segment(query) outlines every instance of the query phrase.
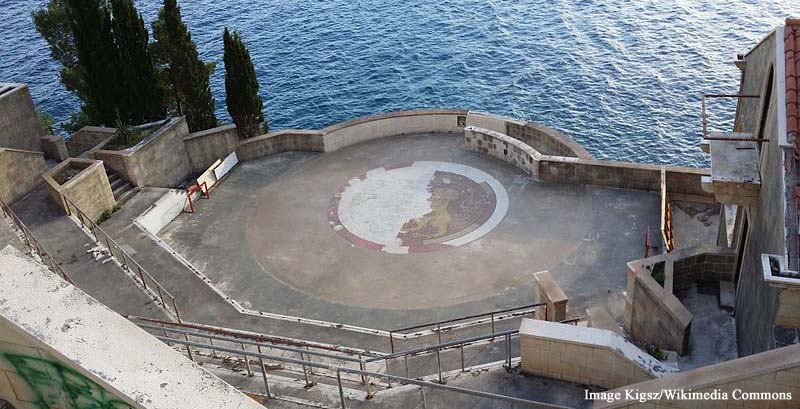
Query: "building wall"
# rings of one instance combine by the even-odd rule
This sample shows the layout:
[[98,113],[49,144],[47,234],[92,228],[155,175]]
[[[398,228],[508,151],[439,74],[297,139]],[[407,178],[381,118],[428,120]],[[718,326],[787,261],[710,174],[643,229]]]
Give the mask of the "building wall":
[[46,171],[46,164],[44,156],[41,152],[22,151],[21,150],[0,148],[0,199],[9,205],[35,188],[41,181],[41,175]]
[[[737,287],[736,326],[739,354],[744,356],[774,348],[772,329],[779,301],[779,290],[770,286],[764,281],[761,269],[761,253],[783,254],[785,250],[784,210],[783,181],[782,171],[784,164],[783,153],[778,141],[777,94],[785,91],[777,88],[777,77],[773,84],[771,107],[763,136],[771,141],[762,145],[761,162],[761,189],[757,204],[746,209],[749,219],[749,224]],[[763,95],[770,67],[776,63],[775,35],[773,34],[760,44],[746,57],[747,63],[740,93]],[[756,132],[760,118],[762,104],[760,99],[746,99],[740,104],[737,125],[743,132]]]
[[41,143],[40,138],[44,133],[39,122],[35,107],[28,88],[26,84],[12,84],[0,83],[0,147],[14,148],[24,150],[41,151]]
[[239,139],[235,125],[231,124],[193,133],[184,138],[184,141],[193,172],[198,173],[203,172],[213,164],[216,160],[224,158],[239,146]]

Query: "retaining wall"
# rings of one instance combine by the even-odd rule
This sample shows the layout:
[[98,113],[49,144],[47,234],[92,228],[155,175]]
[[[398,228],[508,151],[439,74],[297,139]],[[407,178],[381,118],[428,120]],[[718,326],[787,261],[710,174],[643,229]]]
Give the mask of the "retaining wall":
[[114,137],[116,130],[115,128],[85,126],[70,136],[65,142],[68,152],[71,157],[78,157],[85,152],[95,149],[99,149]]
[[466,118],[469,111],[463,110],[423,110],[401,111],[360,118],[333,125],[321,130],[324,135],[324,152],[334,151],[343,147],[370,140],[389,136],[419,133],[451,133],[456,132],[461,133],[466,125]]
[[134,185],[140,187],[150,186],[155,187],[176,187],[187,178],[192,170],[184,139],[189,134],[185,117],[171,118],[166,124],[135,146],[119,151],[97,149],[89,152],[89,158],[101,160],[110,168],[117,172],[124,179]]
[[667,367],[614,332],[602,329],[576,326],[539,320],[523,319],[520,329],[520,348],[522,371],[528,374],[609,388],[614,388],[663,376],[673,373],[674,369]]
[[41,175],[46,171],[46,164],[43,153],[39,152],[27,151],[0,147],[0,200],[10,205],[11,204],[35,188],[41,181]]
[[27,85],[23,84],[0,83],[0,147],[32,151],[41,151],[40,137],[44,135],[36,110]]
[[[597,400],[593,403],[595,409],[635,408],[639,409],[698,408],[761,408],[766,409],[797,408],[800,404],[800,344],[773,350],[677,374],[635,384],[608,391],[609,394],[619,394],[621,398],[612,402]],[[710,401],[686,400],[680,401],[666,397],[659,399],[642,402],[627,397],[625,390],[635,390],[642,394],[659,394],[665,390],[679,390],[706,393],[718,392],[727,394],[729,398],[725,400]],[[739,396],[743,393],[791,393],[792,399],[787,400],[770,399],[754,400],[735,400],[734,393]]]
[[464,139],[466,148],[490,155],[499,159],[510,163],[525,171],[529,176],[538,177],[538,161],[541,156],[540,153],[528,145],[507,135],[494,131],[483,128],[473,126],[469,126],[464,129],[465,138]]
[[236,150],[239,161],[246,161],[278,153],[289,151],[304,151],[321,152],[325,151],[327,145],[323,138],[323,133],[319,131],[307,130],[285,130],[248,139],[241,142]]
[[42,150],[46,157],[60,162],[69,158],[69,154],[63,137],[55,135],[47,135],[40,138],[42,147]]
[[239,139],[236,126],[231,124],[189,134],[184,138],[184,142],[191,165],[192,171],[196,173],[202,172],[210,166],[217,160],[225,157],[236,150],[239,145]]
[[719,288],[718,282],[723,281],[732,281],[736,262],[736,258],[734,254],[720,253],[721,249],[717,252],[711,252],[703,253],[683,258],[675,261],[673,265],[673,274],[674,280],[673,291],[678,292],[682,291],[695,284],[709,283],[714,284],[714,288]]
[[166,193],[134,220],[135,223],[152,234],[157,235],[163,227],[170,223],[176,217],[182,213],[186,207],[187,201],[187,194],[186,190],[172,189]]

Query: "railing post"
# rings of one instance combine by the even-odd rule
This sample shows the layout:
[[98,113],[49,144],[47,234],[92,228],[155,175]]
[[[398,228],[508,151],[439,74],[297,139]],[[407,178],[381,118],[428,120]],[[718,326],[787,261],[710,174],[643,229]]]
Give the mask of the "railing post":
[[407,379],[409,376],[409,372],[408,361],[407,356],[404,356],[404,359],[405,375]]
[[[359,362],[359,366],[360,370],[365,371],[366,369],[365,363],[363,358],[361,354],[358,355]],[[366,384],[367,381],[366,376],[365,374],[361,374],[362,382],[362,384]]]
[[346,405],[344,393],[342,383],[340,371],[340,370],[337,366],[336,370],[336,374],[339,392],[341,403],[341,407],[342,409],[346,409]]
[[461,368],[461,371],[464,372],[465,370],[464,350],[464,345],[462,344],[460,347]]
[[[387,375],[390,374],[389,368],[389,364],[388,360],[384,360],[385,364],[386,372]],[[390,388],[392,387],[391,378],[387,378],[387,382],[388,388]]]
[[162,304],[167,309],[160,286],[156,286],[157,292],[160,300]]
[[[266,366],[261,356],[259,356],[259,363],[261,367],[262,375],[265,387],[266,393],[267,398],[270,399],[271,397],[271,390],[267,376],[266,371]],[[261,354],[261,350],[260,346],[257,346],[257,350],[259,354]]]
[[425,392],[424,386],[420,386],[421,395],[422,399],[423,409],[426,409],[427,407],[426,397]]
[[510,341],[511,337],[510,334],[506,334],[506,356],[507,370],[510,371],[511,369],[511,348]]
[[175,298],[172,298],[172,303],[176,318],[178,322],[178,323],[182,323],[181,315],[176,303]]
[[136,263],[140,279],[145,290],[147,290],[147,286],[144,277],[143,272],[141,266],[137,263]]
[[[243,354],[243,356],[245,360],[246,367],[248,374],[249,378],[250,377],[254,376],[250,365],[249,358],[247,354]],[[241,343],[241,349],[247,353],[246,348],[244,343]]]
[[395,352],[394,341],[393,336],[393,332],[391,331],[389,332],[390,346],[390,350],[393,355]]
[[491,316],[491,332],[494,333],[495,333],[495,323],[494,314],[492,311]]
[[441,363],[440,352],[440,348],[437,348],[436,353],[437,365],[438,379],[440,384],[444,384],[442,374]]
[[[212,355],[214,358],[218,358],[217,357],[216,349],[214,348],[211,349],[212,353]],[[208,340],[209,340],[209,344],[212,346],[214,345],[213,342],[213,338],[209,337]],[[210,331],[209,334],[210,335],[211,335]],[[259,352],[260,354],[260,349]]]
[[[308,352],[309,350],[309,354],[307,354],[307,358],[308,362],[312,362],[310,351],[310,348],[307,344],[306,349]],[[309,374],[314,375],[314,369],[313,367],[309,367],[308,370]]]
[[[312,383],[310,382],[307,370],[307,367],[304,362],[302,365],[302,369],[304,374],[305,386],[308,387],[312,386]],[[300,357],[301,361],[305,362],[305,358],[303,353],[301,351],[300,353]]]

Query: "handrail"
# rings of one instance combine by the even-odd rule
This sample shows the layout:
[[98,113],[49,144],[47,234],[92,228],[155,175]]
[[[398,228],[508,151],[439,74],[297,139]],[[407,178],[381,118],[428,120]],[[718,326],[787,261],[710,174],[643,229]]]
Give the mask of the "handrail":
[[[207,349],[234,354],[238,354],[258,358],[260,363],[268,399],[271,395],[268,378],[264,366],[264,359],[329,370],[336,372],[340,398],[342,408],[347,408],[340,373],[343,372],[355,375],[386,379],[389,383],[393,381],[417,385],[424,389],[425,387],[490,399],[528,405],[538,408],[555,409],[569,409],[566,407],[520,398],[464,388],[428,381],[395,375],[345,367],[341,366],[305,360],[236,349],[184,340],[161,337],[155,337],[164,342],[170,342],[191,347]],[[372,394],[367,390],[367,396],[371,398]],[[365,382],[369,390],[369,382]]]
[[60,275],[66,281],[73,285],[75,285],[67,273],[61,267],[55,259],[41,244],[21,220],[6,203],[0,200],[0,211],[4,216],[9,218],[14,225],[22,234],[22,241],[31,251],[36,253],[49,269],[55,273]]
[[[537,303],[528,305],[493,311],[484,313],[461,317],[413,326],[391,331],[395,333],[400,333],[412,330],[435,326],[439,327],[443,324],[447,324],[471,319],[503,314],[514,311],[525,310],[531,309],[542,306],[546,308],[547,304],[545,303]],[[443,328],[440,330],[447,330]]]
[[375,357],[366,360],[366,362],[372,362],[382,360],[388,360],[403,357],[407,357],[417,355],[424,353],[440,351],[457,347],[467,346],[481,341],[508,336],[517,336],[520,330],[509,330],[500,332],[472,337],[452,341],[414,349],[399,352],[383,356]]
[[[130,274],[136,275],[132,269],[131,264],[136,267],[141,286],[159,300],[163,308],[169,313],[173,314],[176,319],[181,323],[181,318],[175,297],[154,278],[107,233],[90,217],[84,212],[70,199],[65,194],[63,197],[68,217],[74,214],[80,223],[81,227],[88,229],[92,234],[97,242],[102,246],[104,241],[106,248],[112,257],[118,257],[114,252],[114,247],[121,256],[121,267]],[[146,279],[150,279],[150,285],[156,289],[156,294],[149,288]],[[99,232],[102,234],[104,240],[101,242]],[[165,299],[165,296],[169,300],[169,304]]]

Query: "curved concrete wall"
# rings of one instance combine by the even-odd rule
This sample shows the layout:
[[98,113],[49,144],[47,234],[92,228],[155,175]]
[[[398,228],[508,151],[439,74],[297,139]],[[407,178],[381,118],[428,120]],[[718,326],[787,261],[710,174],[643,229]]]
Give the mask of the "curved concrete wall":
[[467,117],[466,126],[473,126],[494,131],[518,140],[545,155],[591,159],[592,157],[585,148],[565,134],[555,129],[532,122],[524,122],[516,119],[484,113],[470,112]]
[[369,140],[396,135],[420,133],[443,133],[462,132],[466,124],[467,110],[413,110],[411,111],[401,111],[355,119],[330,126],[321,130],[323,134],[325,152],[334,151],[343,147]]
[[469,126],[464,129],[465,139],[465,144],[469,149],[488,154],[502,160],[510,163],[518,167],[527,172],[529,176],[538,177],[538,165],[542,154],[526,144],[505,134],[487,129],[473,126]]

